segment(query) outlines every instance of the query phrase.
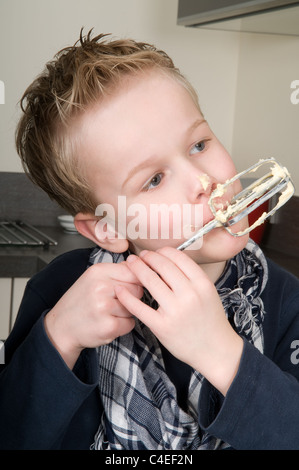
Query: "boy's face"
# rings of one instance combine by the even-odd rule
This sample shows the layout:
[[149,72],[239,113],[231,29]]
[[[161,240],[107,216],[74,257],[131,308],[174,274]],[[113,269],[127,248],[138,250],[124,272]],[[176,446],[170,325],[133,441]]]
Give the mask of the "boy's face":
[[[87,112],[80,120],[80,154],[87,177],[100,204],[110,204],[114,207],[116,218],[126,215],[126,237],[129,241],[131,250],[138,254],[143,249],[155,250],[164,246],[177,247],[201,225],[213,219],[208,203],[210,195],[218,183],[223,183],[237,172],[229,155],[212,132],[188,92],[183,86],[164,74],[153,71],[124,80],[121,90],[106,98]],[[202,264],[229,259],[246,245],[249,236],[233,237],[221,226],[203,237],[201,249],[196,249],[196,244],[185,252],[197,262]],[[157,218],[155,212],[162,204],[181,213],[181,219],[171,211]],[[195,213],[199,206],[202,211],[202,221],[195,220]],[[238,224],[238,229],[242,230],[248,225],[245,219]],[[235,194],[241,189],[238,181],[232,189]],[[187,224],[182,214],[187,214]]]

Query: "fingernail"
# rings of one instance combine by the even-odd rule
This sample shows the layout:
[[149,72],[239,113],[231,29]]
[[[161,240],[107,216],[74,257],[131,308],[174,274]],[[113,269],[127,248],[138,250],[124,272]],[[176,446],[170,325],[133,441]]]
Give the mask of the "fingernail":
[[148,252],[148,250],[142,250],[139,255],[141,258],[145,256]]
[[131,263],[136,259],[136,255],[129,255],[126,261],[129,263]]

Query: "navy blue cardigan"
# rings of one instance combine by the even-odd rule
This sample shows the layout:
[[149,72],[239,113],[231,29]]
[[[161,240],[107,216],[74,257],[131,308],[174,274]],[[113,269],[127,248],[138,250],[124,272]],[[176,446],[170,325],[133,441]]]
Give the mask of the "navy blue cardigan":
[[[73,371],[68,368],[47,337],[43,324],[43,317],[74,282],[85,271],[91,249],[83,249],[70,252],[59,257],[31,279],[27,285],[15,325],[5,344],[5,365],[0,366],[0,449],[89,449],[98,427],[101,413],[101,402],[97,387],[98,378],[96,350],[88,348],[82,352]],[[268,260],[269,268],[269,281],[262,295],[266,312],[264,323],[265,350],[263,355],[245,340],[240,367],[225,399],[205,380],[198,407],[200,426],[208,432],[231,444],[233,449],[299,449],[299,345],[299,280]],[[190,371],[188,367],[164,351],[167,372],[177,387],[179,400],[183,401]]]

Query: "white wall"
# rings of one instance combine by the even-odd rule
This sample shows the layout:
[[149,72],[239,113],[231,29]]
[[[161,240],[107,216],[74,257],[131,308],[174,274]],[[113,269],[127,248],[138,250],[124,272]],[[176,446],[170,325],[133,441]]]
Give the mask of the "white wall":
[[290,102],[290,83],[299,78],[299,37],[252,34],[188,28],[176,25],[177,9],[177,0],[86,0],[82,2],[78,0],[0,0],[0,79],[5,83],[5,104],[0,104],[0,171],[21,171],[21,166],[14,147],[14,131],[18,115],[17,102],[28,85],[59,49],[75,42],[83,25],[86,32],[93,27],[95,32],[111,32],[116,37],[129,37],[150,42],[167,51],[198,91],[202,108],[214,131],[233,156],[239,169],[243,169],[261,157],[273,155],[288,167],[295,181],[299,195],[299,173],[298,169],[299,143],[299,106]]
[[[295,90],[290,88],[292,82],[299,79],[299,37],[289,36],[249,34],[243,33],[240,37],[240,49],[237,92],[233,137],[232,157],[238,164],[239,170],[245,168],[260,158],[271,156],[282,162],[289,169],[295,184],[296,192],[299,196],[299,104],[293,104],[290,99]],[[299,99],[299,93],[296,92]]]
[[205,31],[185,28],[176,25],[177,9],[177,0],[87,0],[83,2],[78,0],[0,0],[0,78],[5,84],[5,104],[0,106],[0,171],[21,171],[21,166],[14,148],[14,131],[18,113],[17,103],[25,89],[58,50],[75,42],[79,36],[80,28],[84,25],[86,33],[93,26],[95,33],[110,32],[116,37],[132,37],[139,40],[150,42],[167,51],[199,92],[202,106],[206,116],[210,121],[214,130],[227,148],[231,150],[239,41],[236,33]]

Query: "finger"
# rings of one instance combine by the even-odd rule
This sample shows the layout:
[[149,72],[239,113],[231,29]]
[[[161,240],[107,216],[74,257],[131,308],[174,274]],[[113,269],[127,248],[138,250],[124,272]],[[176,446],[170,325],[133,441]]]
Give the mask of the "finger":
[[122,336],[127,334],[131,331],[132,331],[135,326],[135,319],[132,317],[128,319],[119,319],[119,325],[118,332],[118,336]]
[[[125,283],[120,282],[116,285],[120,285],[123,286],[127,288],[129,292],[137,298],[142,298],[144,291],[143,287],[140,285]],[[115,298],[117,297],[115,291],[115,284],[113,286],[113,297]]]
[[116,293],[120,303],[130,312],[143,323],[147,326],[154,332],[156,324],[161,321],[160,314],[144,303],[140,300],[133,296],[125,287],[121,286],[116,286]]
[[172,301],[173,294],[171,290],[161,277],[137,256],[131,255],[127,261],[129,268],[131,269],[142,284],[150,293],[156,300],[160,305],[167,304]]
[[123,272],[118,274],[123,275],[121,282],[123,282],[141,286],[141,284],[139,280],[133,272],[129,269],[127,264],[125,260],[124,262],[120,263],[120,266]]
[[172,261],[184,274],[192,283],[197,285],[199,281],[202,282],[207,279],[207,276],[200,266],[187,255],[181,251],[171,247],[164,247],[156,251]]
[[99,263],[92,266],[88,269],[94,272],[96,277],[97,275],[102,281],[104,277],[104,279],[117,281],[141,285],[138,279],[132,271],[127,266],[126,262],[122,262],[117,264],[115,263]]
[[117,299],[112,299],[107,306],[107,311],[109,311],[109,314],[116,317],[124,318],[128,318],[132,317],[132,313]]
[[184,273],[173,261],[170,257],[166,257],[161,253],[150,251],[145,251],[140,253],[140,256],[145,263],[152,269],[159,274],[159,275],[164,281],[172,290],[174,292],[179,293],[185,289],[186,289],[189,282],[189,280]]
[[99,298],[116,298],[115,290],[114,289],[116,285],[122,285],[126,286],[131,293],[137,297],[140,298],[143,296],[144,290],[139,281],[138,280],[138,284],[133,284],[121,281],[107,280],[104,281],[98,280],[95,281],[93,290],[94,294]]

